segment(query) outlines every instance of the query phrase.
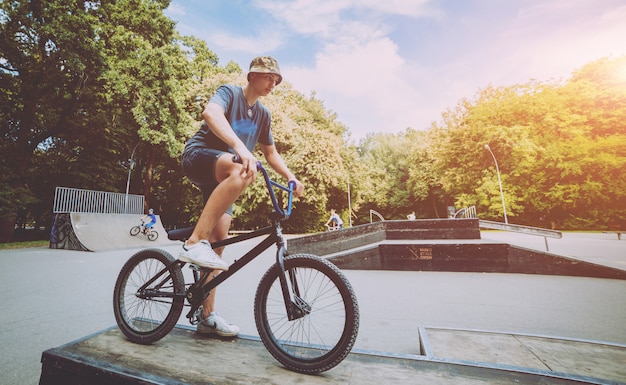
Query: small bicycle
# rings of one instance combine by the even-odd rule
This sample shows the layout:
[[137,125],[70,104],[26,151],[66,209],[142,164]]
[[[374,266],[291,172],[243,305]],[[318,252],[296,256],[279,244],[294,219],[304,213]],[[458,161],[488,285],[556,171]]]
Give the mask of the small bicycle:
[[131,236],[135,236],[139,234],[140,232],[147,236],[147,238],[151,241],[155,241],[158,237],[158,232],[152,228],[150,232],[147,232],[146,223],[142,220],[140,225],[133,226],[130,230],[130,234]]
[[338,225],[331,225],[325,224],[326,230],[327,232],[332,231],[336,231],[341,229],[342,228]]
[[[253,248],[230,265],[228,269],[206,283],[205,279],[212,270],[190,264],[194,283],[185,283],[182,269],[186,263],[178,260],[165,251],[157,249],[142,250],[133,255],[121,269],[114,288],[114,310],[116,321],[123,334],[134,343],[150,344],[164,337],[175,327],[184,306],[191,308],[186,316],[193,326],[201,322],[202,303],[214,288],[232,276],[273,244],[277,246],[276,261],[259,281],[254,300],[254,316],[259,335],[267,350],[288,369],[301,373],[312,374],[327,371],[342,362],[352,349],[357,336],[359,324],[359,309],[354,291],[344,274],[332,263],[318,256],[307,254],[288,254],[280,223],[291,216],[294,181],[285,186],[270,179],[259,161],[257,167],[264,177],[273,206],[270,226],[213,243],[211,247],[218,248],[260,236],[266,236]],[[173,240],[185,240],[191,235],[193,228],[169,231],[168,237]],[[274,189],[287,191],[287,208],[279,204]]]

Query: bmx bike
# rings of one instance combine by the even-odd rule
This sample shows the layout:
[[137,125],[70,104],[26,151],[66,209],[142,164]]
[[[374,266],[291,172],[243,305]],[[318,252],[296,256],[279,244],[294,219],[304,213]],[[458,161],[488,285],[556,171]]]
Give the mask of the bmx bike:
[[150,232],[147,232],[146,223],[142,220],[140,225],[133,226],[130,230],[130,234],[131,236],[135,236],[139,234],[140,232],[147,236],[147,238],[151,241],[155,241],[158,237],[158,232],[152,228]]
[[332,225],[325,224],[325,227],[327,232],[332,231],[336,231],[341,229],[342,228],[338,225]]
[[[277,248],[275,263],[271,265],[259,282],[254,299],[254,318],[259,335],[264,345],[274,358],[290,370],[301,373],[312,374],[327,371],[342,362],[352,349],[357,336],[359,324],[359,308],[353,288],[342,272],[332,263],[318,256],[307,254],[288,255],[280,223],[291,216],[293,192],[296,182],[290,181],[287,187],[270,179],[266,171],[258,161],[257,168],[263,175],[273,206],[273,211],[269,216],[270,226],[213,243],[212,247],[217,248],[265,235],[258,244],[230,265],[228,270],[208,281],[204,280],[212,270],[191,264],[193,283],[185,283],[182,269],[186,263],[159,249],[148,249],[137,252],[123,266],[115,283],[113,303],[116,321],[123,334],[133,343],[150,344],[166,336],[175,326],[185,305],[190,308],[186,316],[193,326],[201,322],[202,303],[212,290],[273,245]],[[168,237],[173,240],[185,240],[191,235],[193,228],[169,231]],[[275,190],[287,192],[286,209],[279,205]]]

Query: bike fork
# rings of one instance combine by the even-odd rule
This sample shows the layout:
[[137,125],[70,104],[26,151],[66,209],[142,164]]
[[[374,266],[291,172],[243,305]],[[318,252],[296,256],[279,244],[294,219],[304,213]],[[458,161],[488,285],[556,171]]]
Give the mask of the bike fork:
[[279,268],[279,280],[280,282],[287,315],[289,322],[303,317],[311,312],[311,306],[301,298],[299,287],[297,281],[297,271],[294,269],[285,270],[284,261],[286,250],[283,242],[281,242],[277,252],[277,264]]

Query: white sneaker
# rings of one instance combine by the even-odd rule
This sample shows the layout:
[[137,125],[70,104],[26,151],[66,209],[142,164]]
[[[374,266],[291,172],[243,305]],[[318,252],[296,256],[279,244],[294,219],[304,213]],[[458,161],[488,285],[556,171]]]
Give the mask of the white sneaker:
[[207,319],[203,320],[197,327],[197,332],[204,334],[216,334],[220,336],[227,337],[233,337],[237,336],[240,330],[238,326],[230,324],[216,312],[212,312]]
[[195,264],[201,267],[209,268],[217,270],[228,270],[228,264],[221,259],[213,250],[209,242],[205,240],[201,240],[200,242],[188,247],[186,242],[184,243],[183,248],[179,255],[178,259],[181,261]]

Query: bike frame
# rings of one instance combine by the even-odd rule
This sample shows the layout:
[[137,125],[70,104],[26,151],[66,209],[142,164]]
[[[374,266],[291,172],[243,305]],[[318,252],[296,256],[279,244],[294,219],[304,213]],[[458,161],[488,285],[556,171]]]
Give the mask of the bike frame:
[[[285,273],[284,258],[287,254],[286,244],[281,229],[281,221],[288,219],[291,213],[294,187],[296,182],[290,181],[288,186],[284,186],[270,179],[268,174],[259,161],[256,168],[263,174],[275,212],[271,213],[272,225],[267,227],[212,243],[211,246],[215,249],[261,236],[268,235],[249,251],[230,265],[228,270],[222,272],[204,284],[211,270],[202,268],[192,265],[194,278],[194,283],[188,288],[184,294],[180,293],[173,294],[155,293],[154,289],[150,290],[146,289],[176,265],[182,268],[187,262],[176,261],[163,269],[140,288],[139,293],[146,297],[185,297],[192,309],[186,315],[192,325],[199,322],[196,315],[202,304],[212,290],[225,281],[273,245],[277,245],[276,264],[283,274],[279,274],[280,282],[287,315],[289,320],[300,318],[307,314],[310,307],[299,298],[299,290],[290,270],[288,279]],[[288,198],[287,209],[280,208],[274,189],[274,187],[288,192]],[[180,233],[187,233],[191,229],[182,229]],[[168,281],[166,275],[162,282]],[[291,284],[291,291],[288,284]]]

